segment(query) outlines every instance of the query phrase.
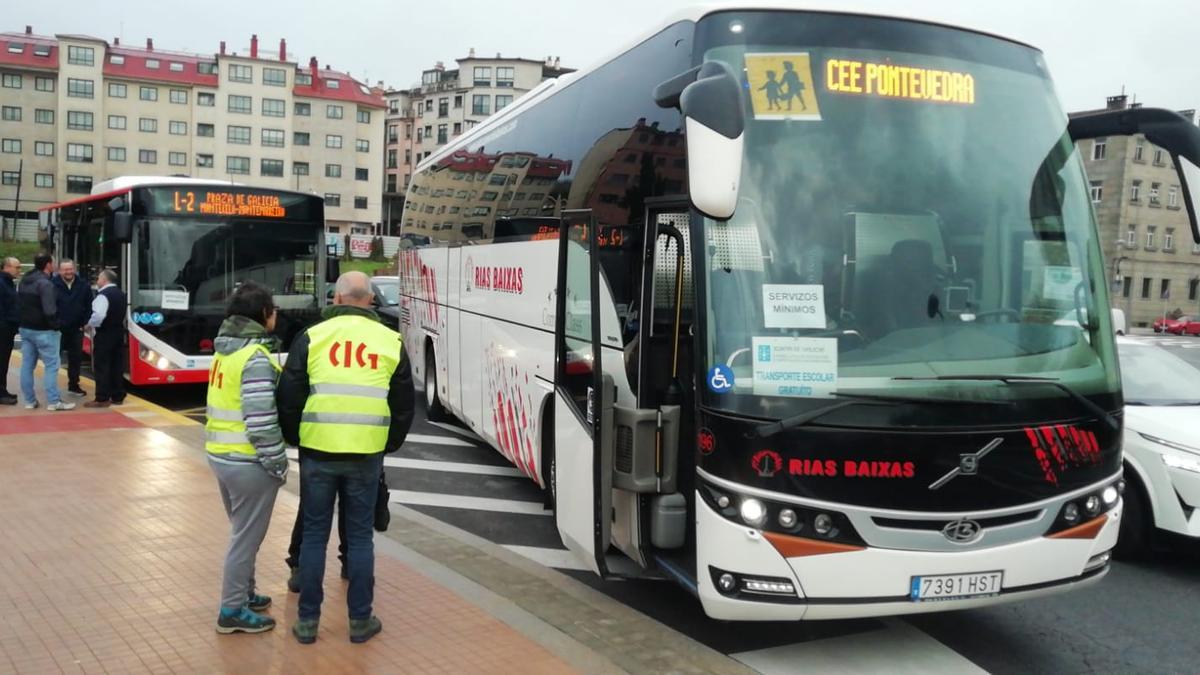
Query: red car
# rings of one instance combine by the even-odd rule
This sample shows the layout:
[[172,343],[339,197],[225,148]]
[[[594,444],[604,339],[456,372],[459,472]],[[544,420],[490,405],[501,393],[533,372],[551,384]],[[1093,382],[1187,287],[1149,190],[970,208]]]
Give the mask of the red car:
[[1200,335],[1200,319],[1182,317],[1176,325],[1168,328],[1168,331],[1174,334],[1182,336],[1185,335],[1195,336]]
[[1187,316],[1182,316],[1177,319],[1162,317],[1157,318],[1153,323],[1153,329],[1155,333],[1166,333],[1183,334],[1183,326],[1195,320],[1191,317]]

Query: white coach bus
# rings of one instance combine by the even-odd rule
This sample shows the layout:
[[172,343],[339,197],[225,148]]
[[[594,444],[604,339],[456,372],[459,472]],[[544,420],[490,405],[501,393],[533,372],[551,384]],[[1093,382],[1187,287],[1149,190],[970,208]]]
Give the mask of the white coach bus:
[[1140,133],[1171,152],[1193,213],[1200,152],[1197,129],[1172,112],[1140,108],[1067,120],[1037,48],[979,32],[890,17],[755,8],[685,11],[595,67],[544,84],[422,161],[407,193],[402,230],[416,245],[401,254],[401,329],[432,416],[455,416],[548,491],[563,542],[600,576],[668,577],[692,591],[711,618],[739,620],[823,619],[957,609],[1030,597],[1096,582],[1106,573],[1120,522],[1122,399],[1101,254],[1089,190],[1075,141]]

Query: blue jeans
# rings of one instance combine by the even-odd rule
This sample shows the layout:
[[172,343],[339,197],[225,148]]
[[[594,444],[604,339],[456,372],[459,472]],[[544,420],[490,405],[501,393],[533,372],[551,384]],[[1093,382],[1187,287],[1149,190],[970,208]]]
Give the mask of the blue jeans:
[[348,460],[327,460],[303,458],[300,463],[301,508],[304,520],[299,569],[300,591],[298,615],[301,620],[319,619],[323,595],[326,552],[334,515],[335,496],[345,515],[346,568],[349,576],[347,599],[349,619],[355,620],[371,618],[372,614],[374,579],[374,557],[373,536],[374,510],[383,463],[381,453],[370,457]]
[[56,330],[36,330],[20,328],[22,363],[20,378],[21,392],[27,404],[36,402],[34,382],[34,372],[37,361],[40,357],[44,368],[44,385],[49,405],[62,402],[57,380],[60,363],[60,347],[61,333]]

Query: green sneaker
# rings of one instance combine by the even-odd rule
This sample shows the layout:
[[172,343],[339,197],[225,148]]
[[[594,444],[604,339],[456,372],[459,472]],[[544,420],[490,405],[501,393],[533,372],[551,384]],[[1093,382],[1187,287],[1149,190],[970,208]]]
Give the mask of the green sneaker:
[[372,616],[367,619],[358,620],[350,619],[349,624],[350,641],[353,643],[363,643],[369,640],[374,636],[380,633],[382,629],[382,623],[377,617]]
[[289,592],[294,593],[299,593],[300,589],[300,584],[299,567],[290,567],[289,576],[287,584]]
[[306,620],[300,619],[293,625],[292,630],[294,637],[302,644],[311,644],[316,641],[319,627],[319,620],[315,619]]
[[246,607],[235,610],[221,609],[218,618],[216,632],[223,634],[230,634],[238,632],[251,633],[259,633],[269,631],[275,627],[275,619],[259,614]]
[[248,596],[247,603],[247,607],[254,612],[261,612],[269,608],[272,604],[272,600],[270,596],[261,595],[251,591]]

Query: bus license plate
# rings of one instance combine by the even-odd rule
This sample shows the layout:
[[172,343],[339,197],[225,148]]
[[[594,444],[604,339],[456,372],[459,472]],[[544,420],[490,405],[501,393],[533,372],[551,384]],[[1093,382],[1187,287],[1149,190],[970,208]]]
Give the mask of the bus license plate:
[[915,602],[946,600],[998,595],[1002,587],[1003,571],[947,575],[917,576],[911,578],[910,599]]

